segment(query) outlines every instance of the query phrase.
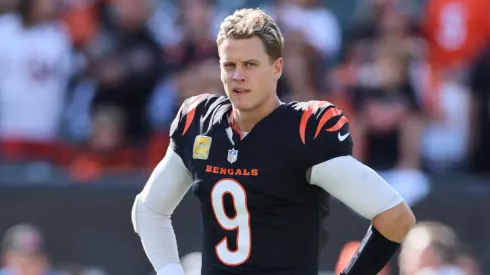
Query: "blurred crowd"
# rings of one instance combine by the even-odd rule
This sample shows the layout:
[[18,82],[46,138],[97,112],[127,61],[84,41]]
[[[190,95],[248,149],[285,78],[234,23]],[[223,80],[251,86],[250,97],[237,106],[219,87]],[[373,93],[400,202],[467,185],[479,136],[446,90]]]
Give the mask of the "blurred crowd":
[[[407,237],[401,248],[399,255],[393,262],[398,265],[399,275],[479,275],[483,274],[478,260],[470,249],[462,243],[453,229],[446,225],[438,222],[428,221],[424,221],[418,223],[412,230]],[[340,254],[335,269],[335,275],[343,271],[356,251],[360,242],[354,241],[345,245]],[[393,268],[390,263],[377,275],[388,275],[393,274]]]
[[5,232],[2,237],[1,250],[1,264],[0,275],[108,275],[104,270],[98,267],[84,266],[77,263],[63,263],[55,266],[50,257],[43,232],[35,225],[26,223],[14,225]]
[[349,18],[342,19],[328,8],[335,1],[307,0],[228,1],[208,0],[144,0],[6,0],[0,2],[0,156],[2,163],[44,162],[65,168],[75,182],[90,182],[107,173],[137,170],[151,170],[164,154],[168,143],[168,127],[184,98],[202,93],[222,93],[215,40],[220,21],[237,7],[262,7],[279,23],[285,37],[285,72],[279,84],[278,94],[284,100],[328,100],[341,107],[348,115],[355,144],[355,156],[379,172],[414,202],[430,190],[426,174],[458,171],[476,173],[489,173],[490,166],[490,119],[490,2],[478,0],[374,0],[356,1]]
[[[163,156],[167,147],[169,126],[184,98],[203,93],[223,93],[215,41],[220,21],[235,9],[242,7],[262,7],[278,22],[285,37],[285,71],[279,83],[278,94],[284,100],[327,100],[339,106],[347,113],[354,142],[354,156],[375,169],[413,205],[431,191],[427,174],[454,172],[485,174],[490,172],[490,136],[490,0],[358,0],[351,8],[347,18],[333,12],[332,5],[346,5],[344,0],[174,0],[1,0],[0,5],[0,165],[43,163],[63,168],[74,182],[89,183],[107,174],[135,171],[149,172]],[[441,274],[479,274],[477,262],[470,252],[461,247],[453,230],[438,223],[421,223],[406,240],[398,262],[404,275]],[[49,267],[49,258],[43,247],[42,233],[32,225],[19,225],[7,232],[2,243],[3,265],[0,275],[11,275],[11,269],[28,269],[25,274],[40,274]],[[65,266],[52,274],[83,275],[105,274],[99,269]],[[359,242],[346,245],[339,259],[339,270],[354,251]],[[199,269],[199,252],[182,259],[189,270]]]
[[[398,274],[403,275],[483,275],[482,270],[478,260],[473,253],[459,238],[454,230],[448,226],[439,222],[425,221],[419,223],[408,235],[398,255],[378,275]],[[7,230],[2,237],[2,269],[0,269],[0,275],[109,275],[104,270],[98,267],[90,267],[72,263],[54,264],[51,260],[42,231],[33,224],[18,224]],[[360,243],[359,241],[353,241],[346,244],[338,256],[337,265],[330,271],[335,273],[319,273],[323,275],[340,274],[345,268],[356,251]],[[181,262],[186,275],[200,275],[202,256],[201,252],[192,252],[181,257]],[[399,272],[394,273],[393,264],[398,267]],[[152,273],[148,275],[156,275]]]

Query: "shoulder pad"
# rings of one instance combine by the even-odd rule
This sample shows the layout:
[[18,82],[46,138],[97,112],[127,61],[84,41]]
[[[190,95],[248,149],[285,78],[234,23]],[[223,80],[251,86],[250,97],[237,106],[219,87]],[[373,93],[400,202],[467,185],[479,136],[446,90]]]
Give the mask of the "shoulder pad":
[[333,132],[337,131],[343,127],[348,121],[348,120],[343,113],[338,107],[331,103],[326,101],[310,101],[306,102],[299,102],[294,105],[295,109],[303,111],[299,127],[299,133],[302,143],[306,145],[306,138],[307,130],[308,122],[311,121],[310,117],[313,117],[314,122],[309,124],[313,124],[316,129],[313,139],[316,139],[325,125],[328,123],[329,127],[325,129],[328,132]]
[[223,96],[218,95],[208,94],[202,94],[186,99],[181,106],[171,126],[170,135],[172,136],[178,128],[180,131],[182,136],[186,134],[195,118],[196,112],[207,113],[206,106],[208,105],[207,102],[215,100]]

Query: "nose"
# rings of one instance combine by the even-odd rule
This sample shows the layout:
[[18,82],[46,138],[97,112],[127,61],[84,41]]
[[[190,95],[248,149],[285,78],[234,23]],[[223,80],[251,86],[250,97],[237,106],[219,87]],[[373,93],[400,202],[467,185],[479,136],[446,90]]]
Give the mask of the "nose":
[[245,79],[245,75],[241,69],[238,68],[234,71],[233,76],[233,80],[236,81],[244,81]]

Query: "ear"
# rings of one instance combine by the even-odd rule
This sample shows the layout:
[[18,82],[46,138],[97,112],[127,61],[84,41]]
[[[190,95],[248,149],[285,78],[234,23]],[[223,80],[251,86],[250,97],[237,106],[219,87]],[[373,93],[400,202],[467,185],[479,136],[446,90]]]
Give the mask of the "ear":
[[276,80],[279,80],[280,76],[281,77],[283,70],[283,62],[284,62],[282,57],[280,57],[274,61],[273,64],[273,73]]

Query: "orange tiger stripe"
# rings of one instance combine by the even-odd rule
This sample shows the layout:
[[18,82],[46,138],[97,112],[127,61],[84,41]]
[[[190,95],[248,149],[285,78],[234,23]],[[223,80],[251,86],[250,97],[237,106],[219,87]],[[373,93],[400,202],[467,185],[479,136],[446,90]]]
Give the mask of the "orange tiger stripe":
[[325,112],[321,118],[317,128],[316,133],[314,137],[316,140],[316,138],[325,124],[331,119],[334,117],[342,114],[341,110],[337,108],[330,108]]
[[201,101],[201,99],[208,95],[209,94],[202,94],[193,98],[189,103],[186,116],[186,120],[184,128],[182,133],[182,137],[186,133],[192,123],[193,119],[195,115],[196,109],[198,105]]
[[348,119],[344,116],[342,116],[337,122],[336,124],[328,129],[326,129],[326,131],[333,132],[337,131],[343,127],[348,121]]
[[303,143],[304,145],[305,143],[306,128],[308,120],[314,112],[317,109],[324,106],[330,105],[331,103],[324,101],[320,101],[310,104],[304,112],[301,119],[300,124],[299,130],[300,132],[300,137]]
[[239,134],[240,138],[241,141],[243,138],[243,133],[233,124],[231,124],[231,128],[236,132]]

